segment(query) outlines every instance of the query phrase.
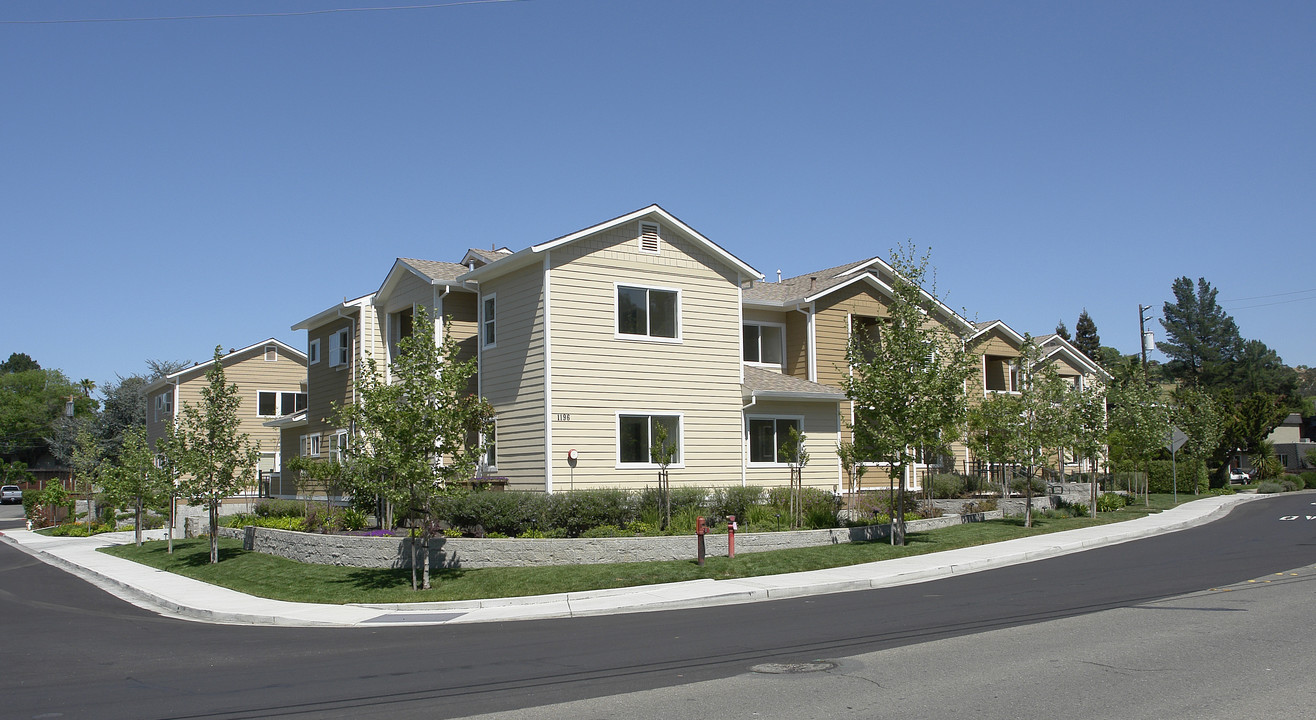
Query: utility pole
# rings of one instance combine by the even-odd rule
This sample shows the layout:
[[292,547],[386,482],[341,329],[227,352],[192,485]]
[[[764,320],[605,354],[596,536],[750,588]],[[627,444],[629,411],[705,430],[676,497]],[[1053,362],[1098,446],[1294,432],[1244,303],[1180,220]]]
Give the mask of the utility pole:
[[1140,336],[1141,362],[1144,378],[1144,382],[1148,382],[1147,362],[1148,338],[1148,334],[1145,328],[1145,324],[1147,319],[1146,312],[1153,309],[1153,306],[1146,306],[1139,304],[1139,318]]

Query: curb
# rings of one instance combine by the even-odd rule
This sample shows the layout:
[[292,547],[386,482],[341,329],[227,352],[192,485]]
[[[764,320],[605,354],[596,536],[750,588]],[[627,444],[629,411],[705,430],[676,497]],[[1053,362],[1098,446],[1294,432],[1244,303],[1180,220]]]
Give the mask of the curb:
[[[0,541],[81,578],[138,607],[180,619],[208,623],[276,626],[341,627],[427,625],[580,617],[727,605],[901,586],[1051,558],[1190,528],[1215,520],[1238,505],[1268,496],[1234,495],[1205,512],[1160,526],[1124,528],[1096,537],[1081,536],[1066,542],[1062,534],[1084,534],[1107,525],[1055,533],[1056,542],[1045,547],[1010,551],[1010,543],[1024,544],[1037,538],[1023,538],[977,547],[1005,549],[989,557],[954,558],[927,566],[907,568],[930,554],[871,563],[902,563],[886,566],[891,572],[863,577],[826,577],[830,574],[852,572],[863,565],[771,576],[724,580],[702,579],[672,583],[544,595],[416,603],[324,605],[326,609],[353,608],[380,614],[354,621],[320,620],[307,615],[317,604],[264,600],[288,608],[287,614],[235,612],[190,606],[48,551],[25,545],[0,531]],[[1177,508],[1114,526],[1138,523],[1174,512]],[[768,585],[767,578],[778,578],[777,584]],[[176,577],[163,570],[150,571]],[[435,620],[438,614],[454,614]],[[106,556],[111,560],[137,564]]]

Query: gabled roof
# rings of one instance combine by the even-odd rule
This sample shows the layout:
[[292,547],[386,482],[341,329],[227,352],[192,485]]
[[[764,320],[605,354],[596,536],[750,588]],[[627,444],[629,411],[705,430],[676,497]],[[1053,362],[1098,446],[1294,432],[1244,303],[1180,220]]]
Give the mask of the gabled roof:
[[465,273],[459,279],[476,282],[503,274],[541,261],[540,254],[589,236],[647,217],[653,217],[673,228],[714,256],[745,275],[754,278],[762,278],[762,274],[746,263],[711,241],[659,206],[655,204],[641,209],[542,243],[537,244],[516,252],[497,261]]
[[327,322],[341,317],[341,312],[349,308],[354,308],[358,309],[370,303],[374,297],[373,293],[350,300],[345,299],[342,303],[336,304],[291,326],[291,330],[309,330],[320,326]]
[[460,264],[469,268],[472,262],[480,266],[495,262],[514,253],[509,249],[505,247],[495,250],[484,250],[473,248],[469,249]]
[[803,400],[837,402],[847,399],[844,392],[836,388],[753,366],[746,365],[744,369],[744,382],[742,386],[742,396],[749,398]]
[[[743,291],[743,301],[747,306],[777,309],[813,302],[858,282],[865,282],[890,297],[893,292],[891,286],[881,278],[880,274],[885,273],[892,277],[902,277],[893,267],[878,257],[874,257],[785,279],[775,283],[756,281]],[[919,289],[924,298],[934,304],[945,316],[961,326],[962,331],[974,330],[974,324],[961,316],[925,290]]]
[[469,270],[466,266],[456,263],[406,258],[397,258],[382,284],[375,294],[376,298],[384,298],[391,294],[403,277],[412,275],[431,285],[446,285],[455,290],[466,290],[456,278]]
[[989,321],[972,323],[976,329],[966,340],[970,342],[979,337],[993,330],[999,330],[1017,344],[1022,345],[1025,341],[1025,337],[1013,329],[1001,320],[993,320]]
[[[305,364],[307,357],[303,352],[272,337],[262,341],[237,350],[231,350],[220,358],[221,365],[232,358],[262,347],[273,344],[282,350],[299,359]],[[214,363],[214,357],[157,379],[148,386],[145,391],[149,392],[179,379],[184,376],[203,372]]]
[[1063,355],[1085,371],[1099,376],[1109,382],[1114,377],[1070,342],[1055,333],[1035,338],[1036,343],[1045,351],[1043,359],[1048,359],[1058,354]]

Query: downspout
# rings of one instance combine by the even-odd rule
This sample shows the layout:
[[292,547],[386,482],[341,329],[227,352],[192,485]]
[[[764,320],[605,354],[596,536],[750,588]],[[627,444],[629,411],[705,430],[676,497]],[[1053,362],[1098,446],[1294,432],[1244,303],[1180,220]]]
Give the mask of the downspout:
[[[357,354],[362,352],[362,348],[363,344],[358,333],[358,323],[355,317],[344,314],[344,310],[341,307],[337,312],[338,319],[348,319],[351,329],[351,336],[354,340],[356,346]],[[356,370],[360,360],[359,357],[357,361],[349,364],[349,378],[353,391],[353,405],[359,404],[359,399],[357,395],[355,382],[356,378]]]
[[550,287],[551,250],[544,252],[543,277],[544,316],[543,321],[543,371],[545,416],[545,492],[549,494],[553,493],[553,425],[551,346],[551,310]]
[[746,452],[748,427],[747,418],[744,412],[756,404],[757,400],[756,391],[751,391],[750,403],[742,406],[742,413],[741,417],[742,429],[740,446],[741,454],[741,487],[747,486],[747,459]]

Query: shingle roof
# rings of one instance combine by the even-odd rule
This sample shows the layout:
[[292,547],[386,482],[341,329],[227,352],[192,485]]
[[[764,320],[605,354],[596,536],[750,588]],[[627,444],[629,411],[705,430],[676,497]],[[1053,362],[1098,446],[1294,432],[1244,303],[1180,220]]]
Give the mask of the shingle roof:
[[754,281],[743,293],[745,302],[787,303],[797,301],[853,279],[847,272],[861,266],[873,262],[873,257],[822,270],[784,279],[779,282]]
[[487,263],[492,263],[497,261],[512,254],[510,250],[506,248],[486,251],[481,249],[472,248],[467,251],[468,256],[473,255]]
[[743,394],[786,395],[807,399],[810,395],[820,400],[845,400],[844,392],[836,388],[753,366],[744,366]]
[[407,258],[399,258],[400,261],[434,280],[455,283],[458,276],[468,270],[462,264]]

